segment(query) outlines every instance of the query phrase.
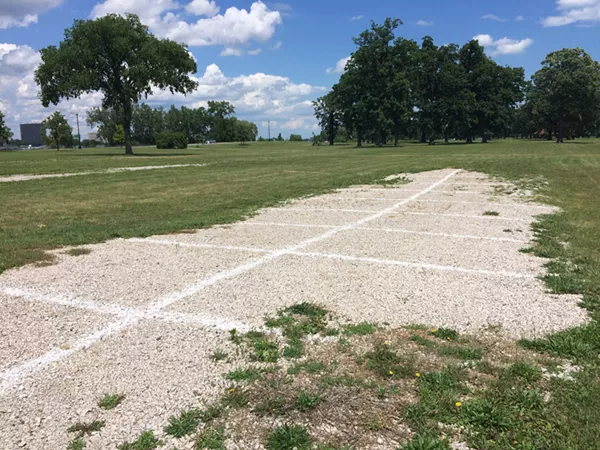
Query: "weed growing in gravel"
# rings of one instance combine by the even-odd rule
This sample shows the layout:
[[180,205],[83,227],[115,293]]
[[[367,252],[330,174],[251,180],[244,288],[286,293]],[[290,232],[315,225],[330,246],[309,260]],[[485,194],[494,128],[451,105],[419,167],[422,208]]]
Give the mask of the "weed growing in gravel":
[[200,416],[201,420],[206,424],[209,424],[223,415],[223,406],[217,402],[216,404],[208,405],[205,409],[201,411]]
[[387,378],[402,377],[407,377],[412,376],[415,372],[413,362],[407,359],[405,360],[401,359],[388,343],[379,343],[374,346],[373,350],[364,355],[367,362],[367,367],[381,377]]
[[118,446],[118,450],[154,450],[161,446],[162,442],[156,437],[152,431],[148,430],[141,433],[137,439],[133,443],[126,442]]
[[227,407],[235,409],[246,408],[244,407],[248,406],[249,400],[248,395],[243,389],[233,386],[228,389],[226,394],[221,400],[222,404]]
[[455,341],[457,339],[458,335],[458,334],[455,330],[446,328],[437,328],[439,329],[435,329],[431,330],[429,334],[439,339],[451,341]]
[[123,394],[105,394],[99,402],[98,405],[101,409],[110,410],[115,408],[122,403],[126,396]]
[[363,336],[368,335],[375,333],[378,329],[376,325],[371,323],[363,322],[364,323],[345,325],[343,332],[346,335],[359,335]]
[[223,427],[215,428],[208,426],[201,432],[196,440],[196,449],[201,450],[225,450],[225,431]]
[[91,435],[92,433],[100,431],[105,425],[104,421],[96,420],[89,423],[84,423],[80,422],[76,423],[68,428],[66,432],[72,433],[76,433],[76,438],[81,438],[87,435]]
[[499,216],[500,214],[499,212],[495,211],[486,211],[482,214],[485,216]]
[[298,338],[292,338],[287,341],[287,344],[282,353],[285,358],[292,359],[297,359],[302,357],[304,353],[304,345],[302,339]]
[[279,349],[277,343],[266,337],[257,337],[252,339],[253,343],[254,351],[253,359],[260,362],[268,362],[270,363],[277,362],[279,358]]
[[226,375],[226,379],[233,381],[239,381],[253,382],[259,380],[262,376],[259,369],[253,368],[249,368],[245,369],[239,369],[230,372]]
[[301,371],[305,371],[306,373],[313,374],[319,373],[324,371],[327,366],[323,362],[319,361],[312,360],[308,360],[301,363],[298,363],[288,368],[287,373],[291,375],[295,375],[300,373]]
[[292,449],[301,450],[310,450],[312,442],[306,427],[295,425],[290,425],[286,424],[277,428],[271,432],[268,438],[266,446],[267,450],[288,450]]
[[164,428],[165,433],[176,438],[180,438],[191,434],[195,432],[199,425],[201,417],[201,412],[197,409],[193,409],[189,410],[182,410],[178,416],[172,416],[169,420],[169,424]]
[[214,361],[216,362],[225,360],[228,358],[228,354],[225,351],[218,349],[211,354],[210,358]]
[[312,395],[308,393],[303,391],[296,397],[294,405],[296,409],[304,412],[315,408],[321,401],[320,395],[316,394]]
[[419,335],[412,335],[411,338],[412,341],[415,342],[421,346],[431,348],[436,346],[437,344],[428,339],[425,338]]
[[239,345],[243,342],[243,340],[241,336],[239,334],[236,329],[233,329],[229,331],[230,337],[230,339],[234,344]]
[[414,436],[412,440],[406,444],[400,447],[399,450],[452,450],[447,440],[441,440],[436,436],[432,434],[428,433],[419,434],[419,433]]
[[86,446],[86,445],[85,441],[81,438],[76,438],[69,442],[67,446],[67,450],[83,450]]

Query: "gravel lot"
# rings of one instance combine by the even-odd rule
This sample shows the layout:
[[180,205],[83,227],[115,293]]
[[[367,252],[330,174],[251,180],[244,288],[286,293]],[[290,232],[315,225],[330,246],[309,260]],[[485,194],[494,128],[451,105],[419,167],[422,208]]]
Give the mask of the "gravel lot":
[[[543,273],[544,260],[518,252],[532,237],[530,226],[536,215],[553,212],[551,207],[524,201],[520,195],[495,195],[494,186],[509,186],[492,182],[483,175],[449,169],[411,175],[412,183],[389,186],[360,186],[321,196],[294,201],[264,211],[245,222],[192,233],[113,241],[87,247],[92,253],[74,257],[57,250],[56,264],[48,267],[25,267],[0,274],[0,448],[64,449],[69,439],[66,429],[75,421],[105,420],[108,426],[88,440],[88,449],[109,449],[149,428],[160,431],[169,417],[184,408],[215,397],[224,386],[223,373],[230,369],[208,359],[214,349],[228,349],[227,329],[243,330],[262,325],[265,316],[299,301],[317,302],[349,320],[383,322],[398,326],[413,323],[450,327],[467,333],[493,326],[509,337],[534,337],[586,322],[586,312],[577,306],[579,297],[549,295],[537,277]],[[103,393],[125,392],[127,399],[116,413],[101,411],[96,404]],[[178,443],[168,440],[166,449]],[[499,216],[483,215],[492,210]]]

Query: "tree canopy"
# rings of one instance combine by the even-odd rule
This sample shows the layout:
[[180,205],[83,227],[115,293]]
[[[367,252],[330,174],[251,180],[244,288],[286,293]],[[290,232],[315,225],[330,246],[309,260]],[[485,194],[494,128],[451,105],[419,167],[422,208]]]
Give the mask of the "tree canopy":
[[42,122],[42,137],[46,145],[53,146],[59,151],[61,146],[66,147],[72,147],[73,143],[72,129],[68,123],[67,119],[59,112],[55,112]]
[[103,107],[117,111],[124,130],[126,153],[132,154],[130,130],[134,105],[153,92],[154,88],[184,94],[191,92],[198,86],[189,76],[197,71],[196,63],[185,47],[171,40],[159,39],[151,34],[135,15],[128,14],[124,17],[111,14],[94,20],[76,20],[71,28],[65,31],[64,40],[57,46],[49,46],[40,51],[42,62],[36,71],[35,78],[41,90],[40,97],[43,105],[56,104],[62,99],[78,98],[83,94],[99,91],[103,93]]
[[12,139],[13,135],[12,131],[6,126],[3,112],[1,110],[0,112],[0,144],[2,144],[6,143]]

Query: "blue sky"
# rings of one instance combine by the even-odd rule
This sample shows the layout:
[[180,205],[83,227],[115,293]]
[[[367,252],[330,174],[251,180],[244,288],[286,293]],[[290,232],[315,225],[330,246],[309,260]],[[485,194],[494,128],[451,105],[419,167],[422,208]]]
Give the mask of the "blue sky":
[[352,37],[368,27],[371,19],[381,23],[386,17],[398,17],[404,21],[397,34],[417,40],[430,34],[438,44],[455,43],[461,45],[476,36],[499,64],[524,67],[528,76],[536,71],[547,53],[563,47],[583,47],[596,59],[600,59],[600,43],[597,25],[600,20],[600,0],[506,0],[474,1],[423,0],[419,1],[378,0],[367,3],[356,0],[290,0],[277,2],[226,0],[0,0],[0,106],[18,138],[18,123],[43,120],[52,110],[61,110],[74,125],[74,113],[84,116],[86,111],[100,103],[100,95],[86,95],[82,99],[45,110],[37,100],[33,72],[39,62],[38,49],[51,44],[58,44],[73,19],[97,17],[110,12],[136,12],[155,34],[188,44],[198,63],[199,91],[187,97],[158,93],[149,99],[151,104],[199,106],[212,99],[231,101],[236,107],[238,116],[258,123],[262,135],[266,135],[265,121],[272,120],[274,133],[298,133],[308,136],[316,129],[310,102],[327,91],[337,80],[345,58],[353,51]]

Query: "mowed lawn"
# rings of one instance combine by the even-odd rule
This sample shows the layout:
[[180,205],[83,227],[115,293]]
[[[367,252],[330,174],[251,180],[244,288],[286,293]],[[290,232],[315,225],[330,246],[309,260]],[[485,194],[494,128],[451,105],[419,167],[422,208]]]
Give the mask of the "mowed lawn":
[[[360,148],[344,145],[314,147],[306,143],[254,143],[246,148],[233,144],[170,152],[138,147],[136,156],[125,157],[120,149],[99,149],[56,151],[0,152],[0,175],[73,172],[132,166],[205,163],[209,166],[80,176],[0,184],[0,272],[23,264],[45,260],[44,251],[64,245],[93,243],[117,237],[143,236],[209,226],[239,220],[263,207],[288,199],[355,184],[376,182],[388,175],[401,172],[417,172],[451,167],[483,172],[515,181],[536,190],[543,200],[562,209],[561,213],[541,218],[536,225],[537,241],[529,251],[554,259],[549,265],[548,288],[556,292],[581,294],[592,319],[589,324],[536,341],[521,342],[525,347],[568,359],[582,369],[567,380],[555,378],[548,381],[551,400],[532,413],[515,413],[520,422],[512,448],[528,449],[529,436],[548,438],[547,448],[584,449],[599,448],[600,436],[600,271],[600,139],[570,141],[561,145],[543,141],[506,140],[470,145],[455,144],[431,146],[405,142],[400,147]],[[503,424],[487,421],[496,414],[494,409],[482,419],[483,427],[493,432]],[[490,403],[509,398],[512,392],[508,383],[507,390],[490,394]]]

